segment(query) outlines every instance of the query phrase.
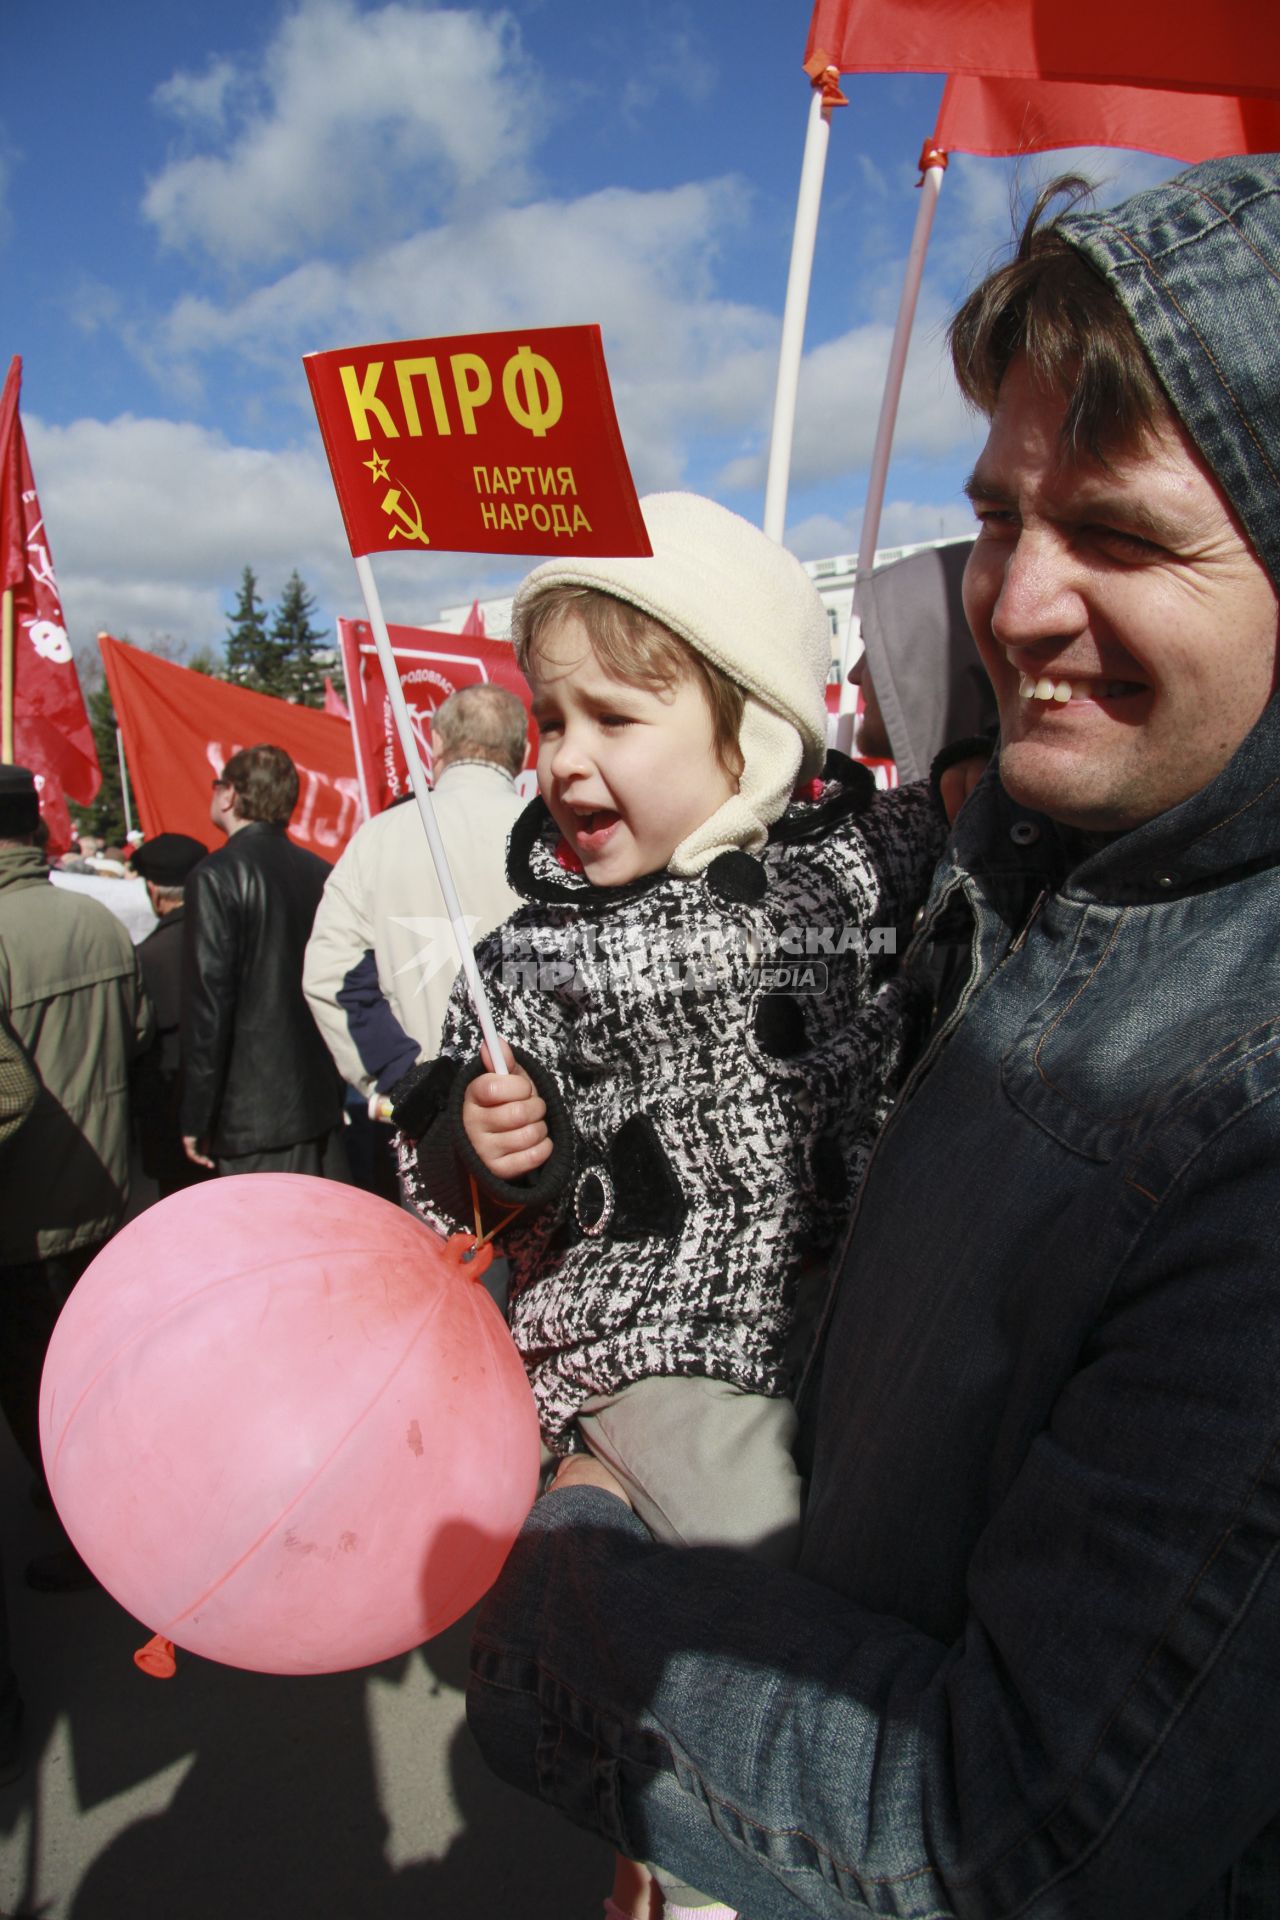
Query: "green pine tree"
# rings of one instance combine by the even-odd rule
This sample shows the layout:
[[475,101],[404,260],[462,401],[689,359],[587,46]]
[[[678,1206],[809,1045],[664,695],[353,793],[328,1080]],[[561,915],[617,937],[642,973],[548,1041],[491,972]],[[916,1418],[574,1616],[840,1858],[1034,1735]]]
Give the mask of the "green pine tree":
[[75,830],[100,837],[108,846],[123,846],[126,832],[126,823],[122,791],[116,717],[105,677],[97,685],[85,689],[85,703],[103,778],[98,793],[88,807],[69,802],[69,810]]
[[287,582],[277,607],[269,638],[277,653],[285,697],[309,707],[321,707],[324,699],[324,677],[332,663],[332,652],[320,649],[320,644],[327,636],[327,631],[314,628],[310,619],[315,610],[315,602],[295,569]]
[[280,696],[286,693],[278,650],[268,633],[266,611],[257,593],[257,581],[252,569],[246,565],[235,607],[228,613],[225,676],[230,683],[252,690]]

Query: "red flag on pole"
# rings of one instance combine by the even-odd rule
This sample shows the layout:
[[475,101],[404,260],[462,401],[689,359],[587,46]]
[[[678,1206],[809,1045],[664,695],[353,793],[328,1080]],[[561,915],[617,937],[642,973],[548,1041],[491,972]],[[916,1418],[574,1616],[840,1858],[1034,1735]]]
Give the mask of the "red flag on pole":
[[324,693],[323,712],[350,724],[350,714],[346,703],[333,685],[331,677],[326,675],[324,681]]
[[4,596],[4,758],[30,769],[36,777],[42,814],[49,828],[51,851],[62,852],[70,845],[71,826],[64,795],[86,806],[100,790],[101,773],[65,624],[19,413],[21,359],[14,355],[0,400],[0,589]]
[[1233,154],[1280,151],[1280,99],[1169,91],[1156,88],[1086,84],[1062,81],[1029,81],[962,75],[947,79],[933,142],[937,149],[989,156],[1010,155],[1085,145],[1129,148],[1166,155],[1190,164]]
[[1262,95],[1280,93],[1280,40],[1273,9],[1257,0],[1229,6],[1206,7],[1201,0],[1074,0],[1069,7],[1038,0],[932,0],[816,0],[805,62],[821,51],[840,72],[914,71],[1143,86],[1199,92]]
[[477,600],[473,600],[472,606],[461,628],[461,633],[466,636],[485,637],[486,632],[484,617]]

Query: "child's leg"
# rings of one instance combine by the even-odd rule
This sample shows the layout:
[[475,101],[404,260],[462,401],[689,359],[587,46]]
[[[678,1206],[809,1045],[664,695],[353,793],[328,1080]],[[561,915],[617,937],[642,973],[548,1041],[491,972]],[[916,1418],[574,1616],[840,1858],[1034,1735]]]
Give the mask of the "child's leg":
[[640,1517],[659,1541],[692,1546],[719,1545],[739,1547],[773,1564],[791,1565],[798,1546],[803,1483],[791,1452],[798,1424],[790,1400],[748,1393],[727,1383],[699,1376],[647,1378],[609,1395],[597,1395],[585,1402],[577,1424],[589,1448],[624,1484]]
[[[587,1401],[577,1423],[588,1446],[624,1484],[637,1512],[657,1538],[680,1545],[736,1545],[774,1564],[791,1564],[797,1550],[803,1485],[791,1453],[797,1422],[790,1401],[749,1394],[726,1383],[698,1376],[648,1379]],[[647,1870],[619,1859],[612,1913],[646,1920],[662,1911],[671,1920],[690,1913],[702,1920],[732,1920],[732,1910],[659,1870],[654,1870],[663,1897],[649,1906],[636,1874]]]

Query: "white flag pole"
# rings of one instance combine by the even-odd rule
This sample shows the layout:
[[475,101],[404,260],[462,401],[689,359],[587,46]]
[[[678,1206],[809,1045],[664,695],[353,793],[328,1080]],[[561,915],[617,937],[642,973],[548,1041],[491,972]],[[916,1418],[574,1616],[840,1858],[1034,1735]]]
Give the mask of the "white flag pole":
[[819,211],[827,153],[832,105],[841,103],[837,69],[828,66],[815,80],[809,113],[785,303],[767,471],[763,531],[781,544],[784,534],[798,385]]
[[[908,350],[934,214],[947,161],[946,154],[928,144],[922,156],[921,198],[907,262],[868,479],[855,582],[860,582],[873,571],[897,412]],[[861,637],[855,599],[841,664],[841,706],[837,745],[848,752],[846,740],[851,738],[858,691],[847,682],[854,645]]]
[[418,752],[369,557],[355,556],[355,564],[400,743],[452,928],[471,999],[495,1071],[503,1071],[505,1057],[474,954]]

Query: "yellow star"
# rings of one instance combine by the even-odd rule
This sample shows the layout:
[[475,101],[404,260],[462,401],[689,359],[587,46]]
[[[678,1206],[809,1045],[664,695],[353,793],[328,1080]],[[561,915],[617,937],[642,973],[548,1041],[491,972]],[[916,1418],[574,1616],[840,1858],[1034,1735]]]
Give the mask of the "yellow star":
[[376,484],[388,478],[389,469],[386,459],[375,451],[371,459],[362,463],[370,470],[373,483]]

